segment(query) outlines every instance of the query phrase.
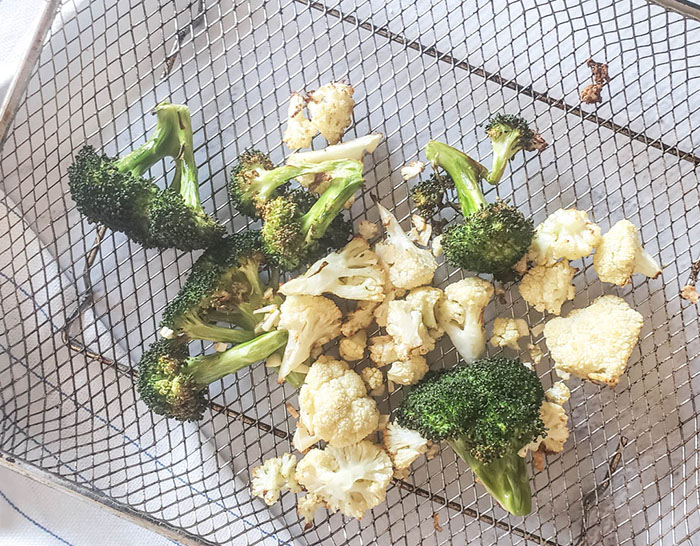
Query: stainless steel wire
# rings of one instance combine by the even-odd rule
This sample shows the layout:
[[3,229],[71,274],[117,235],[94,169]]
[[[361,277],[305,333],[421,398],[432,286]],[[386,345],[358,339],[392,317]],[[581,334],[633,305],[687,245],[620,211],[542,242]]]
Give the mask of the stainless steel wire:
[[[697,307],[678,297],[694,259],[699,260],[700,22],[643,0],[566,2],[538,0],[492,1],[252,0],[248,2],[127,0],[97,1],[64,0],[41,52],[0,157],[0,462],[85,495],[186,543],[219,544],[595,544],[692,544],[700,539],[698,421],[700,339]],[[289,93],[343,78],[355,85],[357,103],[351,137],[379,130],[387,138],[367,163],[366,188],[351,210],[353,219],[378,219],[369,193],[376,195],[407,225],[412,206],[398,168],[417,157],[429,138],[441,138],[486,161],[490,150],[482,125],[495,112],[522,113],[552,145],[542,154],[516,157],[504,182],[486,195],[508,198],[539,222],[559,207],[585,208],[604,230],[624,216],[640,227],[644,244],[664,265],[663,277],[621,288],[600,284],[589,259],[577,264],[576,299],[564,306],[564,314],[604,293],[619,294],[644,315],[646,321],[623,382],[613,390],[574,380],[568,409],[572,434],[563,454],[548,458],[546,469],[534,475],[535,511],[525,519],[506,516],[448,448],[416,465],[411,477],[394,482],[385,502],[359,522],[318,514],[314,529],[302,530],[291,494],[270,510],[247,493],[249,470],[263,459],[289,450],[294,424],[284,405],[297,399],[258,366],[213,386],[211,410],[199,425],[173,423],[152,415],[134,394],[133,365],[154,338],[163,306],[175,293],[197,255],[147,251],[118,234],[84,222],[67,192],[66,171],[74,153],[86,142],[116,154],[140,143],[154,123],[149,110],[162,99],[187,103],[192,111],[204,206],[237,232],[248,224],[230,208],[224,184],[235,155],[252,145],[269,151],[277,162],[285,156],[281,140]],[[540,329],[546,318],[527,306],[514,288],[488,308],[488,325],[497,316],[526,317],[531,329],[530,341],[545,348]],[[587,58],[608,62],[612,79],[599,106],[582,105],[578,93],[590,80]],[[450,366],[458,357],[446,342],[430,356],[431,367]],[[547,353],[537,368],[546,386],[555,380]],[[442,284],[463,274],[442,264],[436,279]],[[395,408],[402,396],[398,389],[382,401],[384,412]],[[166,167],[158,165],[151,174],[158,180]]]

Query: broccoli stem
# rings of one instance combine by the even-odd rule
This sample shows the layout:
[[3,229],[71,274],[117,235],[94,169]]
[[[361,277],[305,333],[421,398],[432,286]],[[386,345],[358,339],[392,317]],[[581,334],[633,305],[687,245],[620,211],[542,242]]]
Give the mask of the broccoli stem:
[[187,370],[196,383],[204,386],[209,384],[266,358],[271,354],[285,345],[289,334],[284,330],[277,330],[259,336],[251,340],[235,346],[223,352],[188,359]]
[[458,438],[446,440],[457,454],[467,463],[483,485],[505,510],[516,516],[525,516],[531,512],[531,492],[526,461],[515,452],[506,455],[489,463],[484,463],[471,456],[469,450],[462,439]]
[[[364,181],[362,177],[362,164],[353,160],[354,165],[340,167],[333,172],[334,178],[326,189],[301,219],[302,231],[305,235],[305,242],[308,243],[323,236],[331,223],[344,208],[346,204],[356,191],[362,187]],[[348,161],[341,161],[347,165]]]
[[503,175],[508,163],[518,149],[520,149],[517,144],[522,135],[519,131],[511,130],[513,131],[502,132],[500,137],[492,139],[493,162],[491,171],[486,173],[485,179],[491,184],[497,184]]
[[426,148],[426,156],[434,165],[438,165],[447,172],[455,184],[462,213],[465,218],[469,216],[487,204],[486,200],[479,186],[479,179],[487,176],[488,172],[485,167],[462,152],[452,147],[437,141],[430,141]]
[[227,342],[236,344],[247,341],[255,337],[255,335],[252,328],[240,329],[230,328],[213,324],[209,324],[191,316],[182,329],[185,334],[188,338],[216,342]]
[[120,172],[130,172],[137,176],[141,176],[151,167],[166,156],[176,157],[179,155],[181,146],[181,116],[184,111],[189,121],[189,112],[186,106],[180,105],[174,105],[163,101],[154,110],[157,116],[157,122],[152,136],[141,146],[115,161],[117,168]]

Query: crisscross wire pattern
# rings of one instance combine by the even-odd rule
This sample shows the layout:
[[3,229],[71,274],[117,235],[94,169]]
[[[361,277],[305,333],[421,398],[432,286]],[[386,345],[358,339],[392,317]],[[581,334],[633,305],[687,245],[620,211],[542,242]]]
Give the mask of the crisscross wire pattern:
[[[642,0],[512,1],[253,0],[249,2],[122,0],[88,2],[65,0],[51,29],[0,158],[0,454],[4,458],[188,542],[211,544],[624,544],[692,544],[700,537],[698,427],[698,310],[678,295],[699,252],[700,23]],[[189,104],[192,113],[203,203],[235,232],[248,226],[229,206],[224,183],[236,154],[251,146],[268,150],[277,162],[285,156],[281,141],[289,93],[344,79],[356,87],[355,119],[347,138],[378,130],[386,139],[366,164],[366,187],[351,209],[353,220],[379,218],[369,193],[376,195],[408,228],[411,204],[398,168],[417,158],[430,137],[445,140],[488,163],[490,147],[482,126],[493,112],[519,113],[532,122],[552,145],[540,155],[516,156],[503,183],[487,192],[487,199],[507,198],[539,222],[559,207],[585,208],[604,230],[625,216],[638,226],[646,248],[664,264],[663,277],[618,288],[598,281],[590,258],[577,264],[576,299],[564,305],[564,315],[603,294],[620,294],[645,317],[643,330],[623,381],[615,390],[573,380],[568,410],[571,437],[562,454],[550,457],[533,482],[536,510],[526,518],[507,517],[447,447],[431,460],[419,459],[408,479],[395,481],[384,502],[360,522],[318,513],[315,528],[304,532],[291,494],[269,509],[248,494],[249,471],[264,459],[290,450],[295,421],[284,406],[297,396],[259,365],[212,386],[212,407],[200,424],[181,424],[153,416],[134,394],[133,368],[143,350],[155,339],[161,311],[186,276],[196,254],[147,251],[118,234],[84,222],[67,192],[66,170],[76,152],[86,141],[114,155],[141,143],[154,124],[150,109],[163,99]],[[546,317],[531,309],[513,288],[488,307],[487,327],[497,315],[527,318],[531,342],[546,350],[541,331]],[[599,106],[581,105],[579,93],[590,81],[587,58],[608,62],[612,79]],[[451,366],[458,358],[446,342],[429,355],[431,367]],[[547,352],[537,368],[546,387],[555,379]],[[442,264],[435,280],[443,285],[463,274]],[[383,412],[395,408],[402,396],[399,389],[382,399]],[[168,166],[159,164],[150,174],[161,180]]]

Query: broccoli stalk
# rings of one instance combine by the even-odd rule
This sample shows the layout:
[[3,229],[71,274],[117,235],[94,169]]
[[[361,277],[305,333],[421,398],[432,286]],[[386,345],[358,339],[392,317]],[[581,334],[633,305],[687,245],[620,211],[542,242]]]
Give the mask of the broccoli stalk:
[[[79,210],[91,222],[100,223],[115,231],[123,232],[130,238],[148,248],[176,248],[187,251],[207,247],[223,236],[225,229],[202,209],[199,197],[196,165],[194,161],[192,128],[188,107],[164,102],[156,106],[157,126],[148,141],[122,158],[114,158],[99,154],[90,146],[82,147],[68,171],[71,194]],[[175,158],[176,168],[170,188],[162,189],[143,176],[154,164],[167,157]]]
[[190,357],[187,345],[179,340],[158,340],[144,353],[139,363],[138,388],[142,400],[156,413],[183,421],[201,420],[207,404],[207,388],[209,384],[266,358],[286,344],[288,335],[283,329],[263,334],[249,341],[237,345],[223,352]]
[[426,148],[426,155],[433,164],[439,166],[447,172],[455,185],[463,217],[463,223],[450,226],[444,231],[442,245],[448,262],[457,267],[481,273],[490,273],[502,277],[527,252],[534,233],[534,224],[516,208],[500,200],[493,203],[487,202],[479,186],[479,180],[487,174],[485,167],[462,152],[440,142],[430,141]]
[[354,160],[340,160],[332,162],[336,165],[331,169],[323,168],[324,175],[330,178],[329,184],[316,201],[305,212],[304,205],[293,195],[283,195],[266,202],[262,210],[263,225],[262,236],[266,253],[274,264],[285,270],[292,270],[314,259],[321,248],[325,250],[329,242],[329,236],[334,241],[340,238],[335,232],[343,229],[346,224],[336,220],[340,215],[348,201],[363,184],[362,171],[362,163]]
[[470,467],[491,494],[505,510],[515,515],[527,515],[531,510],[531,495],[527,466],[517,453],[520,449],[546,432],[539,412],[544,396],[544,391],[536,374],[517,360],[501,358],[487,358],[429,375],[405,396],[397,414],[398,425],[419,432],[423,437],[436,442],[445,440]]
[[486,125],[486,132],[492,143],[493,160],[492,169],[484,177],[490,184],[497,184],[500,180],[510,159],[520,150],[533,151],[540,151],[546,148],[547,144],[539,134],[531,130],[525,120],[519,116],[503,114],[499,114],[492,117]]

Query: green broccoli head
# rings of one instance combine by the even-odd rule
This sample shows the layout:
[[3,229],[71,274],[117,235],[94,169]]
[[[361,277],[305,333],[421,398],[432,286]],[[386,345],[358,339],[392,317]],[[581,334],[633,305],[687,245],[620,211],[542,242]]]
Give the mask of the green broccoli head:
[[464,219],[463,223],[450,226],[443,232],[442,245],[447,261],[454,266],[473,271],[498,275],[503,275],[524,256],[528,249],[534,234],[534,224],[516,208],[500,200],[493,203],[485,205]]
[[446,178],[434,173],[429,179],[421,181],[412,187],[410,191],[410,195],[416,207],[416,212],[421,216],[427,219],[431,218],[441,211],[445,206],[445,197],[448,186]]
[[425,437],[434,441],[446,440],[470,467],[502,507],[515,515],[525,515],[531,511],[531,497],[527,467],[518,453],[519,449],[547,432],[539,413],[544,396],[544,391],[536,374],[517,360],[502,358],[486,358],[448,370],[431,374],[409,392],[398,410],[397,419],[401,426],[417,431]]
[[[169,302],[163,313],[161,327],[172,330],[174,335],[192,339],[237,343],[252,338],[256,323],[263,317],[253,312],[267,303],[265,292],[266,288],[259,276],[259,269],[265,262],[260,233],[255,231],[246,231],[239,234],[226,237],[205,252],[195,263],[187,280],[175,298]],[[215,325],[216,320],[235,324],[239,329]]]
[[499,182],[504,172],[508,162],[519,150],[532,151],[540,151],[546,148],[547,144],[539,134],[530,129],[526,121],[520,116],[505,114],[497,114],[490,119],[486,126],[486,132],[492,142],[493,158],[493,166],[487,177],[488,182],[495,184]]
[[258,150],[252,149],[240,154],[232,170],[228,185],[229,195],[233,206],[241,213],[252,218],[259,218],[258,208],[267,200],[277,195],[279,186],[288,181],[271,175],[275,168],[268,155]]

